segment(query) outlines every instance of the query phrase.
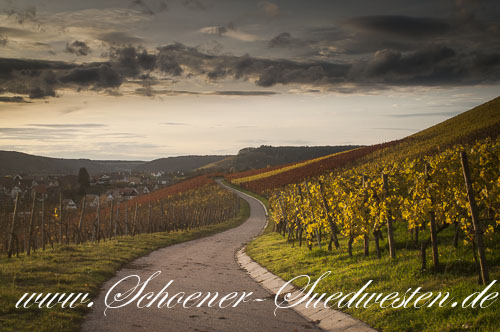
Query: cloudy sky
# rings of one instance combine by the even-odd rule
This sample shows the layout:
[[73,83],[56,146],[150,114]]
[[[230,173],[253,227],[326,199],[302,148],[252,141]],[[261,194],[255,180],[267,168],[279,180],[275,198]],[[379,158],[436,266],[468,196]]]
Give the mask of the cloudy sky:
[[464,0],[372,1],[298,0],[268,1],[240,0],[44,0],[38,1],[0,0],[0,148],[54,157],[109,159],[153,159],[167,156],[191,154],[233,154],[243,147],[265,145],[316,145],[371,144],[404,137],[500,95],[500,4],[496,1]]

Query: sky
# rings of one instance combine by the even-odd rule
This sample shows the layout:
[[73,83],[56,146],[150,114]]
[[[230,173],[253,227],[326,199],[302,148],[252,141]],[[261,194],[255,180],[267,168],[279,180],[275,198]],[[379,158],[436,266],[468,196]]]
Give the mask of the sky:
[[52,157],[103,159],[149,160],[170,156],[194,154],[234,154],[243,147],[266,145],[317,145],[374,144],[408,136],[498,96],[500,89],[500,5],[498,1],[464,0],[375,1],[295,0],[272,1],[236,0],[44,0],[40,1],[0,0],[0,150],[11,150]]

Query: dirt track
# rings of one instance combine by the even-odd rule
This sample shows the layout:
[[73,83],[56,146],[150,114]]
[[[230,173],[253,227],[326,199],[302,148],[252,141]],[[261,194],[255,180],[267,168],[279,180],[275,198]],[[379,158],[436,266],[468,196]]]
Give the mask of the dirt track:
[[[274,317],[274,299],[239,267],[235,260],[235,252],[260,232],[266,223],[264,208],[257,200],[240,194],[251,206],[251,217],[239,227],[208,237],[163,248],[136,260],[123,269],[117,272],[116,276],[104,285],[99,296],[95,299],[92,312],[87,316],[83,325],[83,331],[195,331],[200,332],[223,331],[233,332],[256,331],[260,332],[273,331],[321,331],[315,326],[291,309],[279,310]],[[158,293],[171,280],[175,281],[166,289],[171,295],[182,291],[188,295],[199,291],[203,293],[217,291],[221,296],[233,292],[253,292],[251,299],[266,299],[262,302],[252,301],[224,309],[204,306],[197,308],[184,308],[180,305],[170,308],[157,308],[155,304],[149,308],[138,309],[135,302],[119,309],[108,309],[104,317],[104,299],[107,291],[118,281],[127,276],[138,275],[143,282],[156,271],[163,272],[148,284],[146,292]],[[124,292],[132,287],[130,283],[116,289]]]

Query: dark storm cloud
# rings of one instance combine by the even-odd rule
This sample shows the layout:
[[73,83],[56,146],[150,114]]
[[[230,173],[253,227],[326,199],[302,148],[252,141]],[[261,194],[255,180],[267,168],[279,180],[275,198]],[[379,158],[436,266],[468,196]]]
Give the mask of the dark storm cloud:
[[35,87],[28,90],[28,95],[30,99],[42,99],[46,97],[54,97],[57,95],[56,94],[55,90],[50,87],[46,88],[39,87]]
[[392,34],[410,38],[425,38],[431,36],[446,34],[450,29],[450,24],[444,20],[440,19],[423,17],[399,16],[365,16],[363,17],[358,17],[347,20],[345,24],[352,28],[362,30],[369,33],[377,33]]
[[22,29],[8,27],[0,26],[0,34],[11,37],[22,37],[20,38],[27,37],[32,37],[36,35],[36,34],[30,31]]
[[150,7],[142,0],[133,0],[130,5],[129,7],[135,9],[137,9],[143,13],[149,15],[154,15],[154,13]]
[[26,101],[23,97],[17,96],[10,97],[0,96],[0,104],[1,102],[10,103],[29,103],[29,101]]
[[5,9],[2,11],[10,17],[12,17],[20,24],[22,24],[26,22],[34,22],[38,24],[36,7],[30,7],[23,10],[12,8]]
[[97,39],[113,45],[119,45],[140,44],[144,42],[144,40],[143,39],[132,35],[125,32],[115,31],[117,32],[113,32],[103,33],[96,36]]
[[[341,81],[349,71],[350,65],[321,62],[302,63],[286,60],[275,60],[256,58],[248,56],[237,56],[225,55],[215,56],[202,53],[196,49],[178,43],[159,48],[157,65],[161,71],[174,76],[180,76],[185,74],[206,76],[209,80],[216,80],[224,78],[245,79],[255,79],[255,83],[259,86],[268,87],[276,84],[303,83],[331,84]],[[183,68],[188,69],[187,74]]]
[[91,51],[90,47],[85,43],[81,41],[76,40],[71,43],[66,44],[66,52],[74,54],[78,56],[84,56],[88,55]]
[[115,88],[121,85],[123,75],[116,69],[112,68],[113,64],[108,62],[100,63],[78,64],[52,61],[36,60],[12,59],[4,59],[0,58],[0,92],[5,92],[28,96],[32,99],[37,99],[56,96],[56,90],[63,87],[74,87],[75,89],[86,88],[98,89],[105,88]]
[[268,44],[268,46],[272,48],[274,47],[278,48],[281,47],[288,48],[303,47],[307,47],[310,42],[305,41],[294,37],[289,33],[287,32],[283,32],[270,40]]
[[285,45],[289,47],[302,48],[306,47],[311,50],[310,55],[335,58],[339,55],[347,56],[372,54],[385,49],[407,52],[415,52],[429,47],[436,44],[444,44],[453,49],[470,52],[475,51],[483,53],[500,52],[500,25],[496,19],[488,18],[488,15],[479,15],[478,11],[482,8],[477,1],[457,1],[455,6],[446,17],[439,18],[420,16],[390,15],[361,16],[345,19],[329,26],[305,27],[301,32],[303,41],[307,41],[306,45],[299,43],[288,43],[288,35],[278,36],[270,41],[270,45]]
[[60,78],[60,83],[73,84],[80,86],[88,86],[92,85],[96,88],[114,88],[119,87],[122,83],[122,77],[118,72],[111,68],[111,66],[105,63],[76,68]]
[[[343,63],[335,63],[323,61],[307,61],[302,62],[287,60],[255,58],[250,56],[210,55],[201,52],[197,49],[177,43],[158,48],[158,52],[151,59],[149,69],[155,68],[166,75],[177,77],[201,76],[214,81],[228,78],[253,81],[258,86],[269,87],[279,84],[304,84],[334,88],[345,83],[366,85],[374,83],[388,85],[452,85],[473,84],[498,81],[500,77],[500,57],[497,53],[467,52],[453,49],[445,45],[433,45],[411,52],[403,52],[392,50],[382,50],[376,52],[366,60],[359,60]],[[132,66],[140,71],[145,67],[136,60]],[[138,54],[149,54],[148,53],[138,53],[132,58],[138,59]]]
[[168,11],[168,6],[166,2],[162,0],[158,0],[154,1],[150,0],[149,1],[145,0],[134,0],[130,2],[129,8],[137,10],[146,15],[154,15],[163,12]]
[[445,46],[437,46],[428,49],[419,51],[404,55],[401,52],[392,50],[384,50],[376,52],[372,58],[359,66],[362,70],[362,76],[371,77],[381,77],[385,79],[398,79],[406,77],[410,78],[428,74],[430,70],[432,74],[436,74],[441,67],[451,67],[457,56],[455,51]]
[[36,76],[36,74],[43,70],[62,70],[74,68],[76,66],[73,64],[67,63],[60,61],[30,60],[18,59],[0,58],[0,79],[5,78],[11,78],[14,72],[28,73],[32,76]]
[[378,83],[383,83],[391,85],[459,85],[497,82],[500,78],[500,54],[464,53],[460,53],[446,46],[438,45],[413,52],[402,53],[398,51],[388,50],[378,51],[368,60],[356,64],[350,74],[350,78],[355,82]]
[[140,74],[141,72],[154,70],[156,67],[157,59],[157,55],[152,53],[148,53],[145,49],[137,48],[130,46],[126,47],[111,49],[111,58],[119,69],[125,76],[134,77]]
[[[326,61],[295,61],[284,59],[271,59],[243,56],[206,54],[199,49],[176,43],[161,47],[152,52],[140,47],[112,47],[109,53],[109,61],[81,64],[50,61],[11,59],[0,59],[0,92],[16,94],[22,97],[28,96],[32,99],[55,96],[58,89],[64,88],[105,90],[116,95],[120,95],[119,87],[125,82],[141,85],[135,93],[139,95],[151,96],[160,95],[202,94],[252,96],[271,95],[273,91],[226,91],[198,92],[183,90],[166,90],[163,82],[165,78],[179,80],[200,77],[212,82],[225,79],[249,81],[266,88],[278,85],[303,85],[307,88],[319,87],[346,93],[353,92],[359,89],[385,89],[395,86],[454,86],[497,82],[500,78],[500,53],[490,49],[480,50],[456,49],[443,44],[422,45],[418,50],[404,51],[392,49],[381,49],[366,57],[360,59],[340,62]],[[160,88],[154,89],[157,84]]]
[[230,91],[216,91],[210,94],[225,96],[264,96],[275,95],[278,93],[274,91],[236,91],[232,90]]

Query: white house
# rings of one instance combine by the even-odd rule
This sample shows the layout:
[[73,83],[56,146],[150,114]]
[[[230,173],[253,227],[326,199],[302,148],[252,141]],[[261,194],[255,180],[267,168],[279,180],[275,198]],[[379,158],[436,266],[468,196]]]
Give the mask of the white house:
[[19,186],[14,186],[10,193],[10,195],[12,198],[16,198],[16,195],[19,193],[20,194],[24,193],[23,192],[20,188]]
[[77,209],[77,205],[75,203],[72,199],[64,199],[62,203],[64,209],[67,210],[73,210]]
[[85,197],[86,202],[86,206],[89,207],[93,208],[97,207],[99,201],[99,197],[98,195],[88,194]]

